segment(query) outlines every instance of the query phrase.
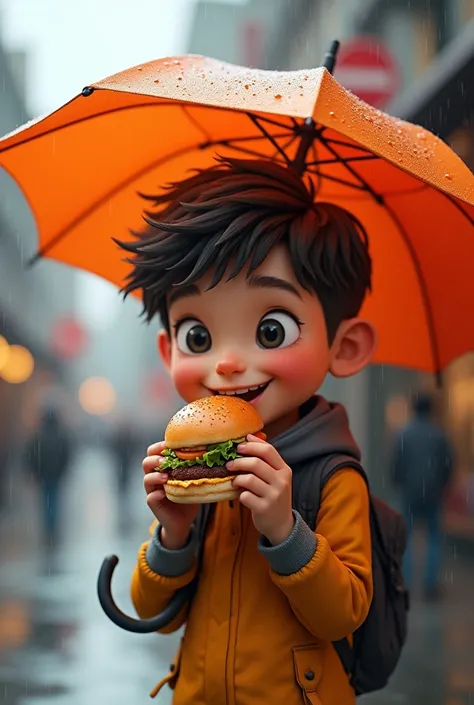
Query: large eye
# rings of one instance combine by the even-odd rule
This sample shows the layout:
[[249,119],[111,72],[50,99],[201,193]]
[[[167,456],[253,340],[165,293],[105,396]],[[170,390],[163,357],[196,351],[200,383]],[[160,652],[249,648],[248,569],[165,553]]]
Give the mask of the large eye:
[[260,347],[268,349],[281,348],[290,345],[300,338],[300,326],[291,315],[282,311],[276,311],[270,313],[260,321],[257,331],[257,342]]
[[177,345],[180,351],[186,354],[198,354],[207,352],[211,347],[212,342],[210,334],[208,330],[203,324],[196,320],[186,320],[179,325],[176,337]]

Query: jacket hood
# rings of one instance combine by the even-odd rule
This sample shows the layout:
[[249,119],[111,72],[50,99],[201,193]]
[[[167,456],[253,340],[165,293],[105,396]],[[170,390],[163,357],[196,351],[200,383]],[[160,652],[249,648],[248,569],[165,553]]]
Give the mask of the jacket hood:
[[308,460],[314,460],[322,456],[327,456],[335,454],[348,455],[359,461],[361,457],[360,450],[350,431],[347,413],[341,404],[329,402],[321,396],[317,395],[310,402],[312,407],[310,411],[302,416],[296,424],[273,439],[272,443],[285,461],[290,467]]

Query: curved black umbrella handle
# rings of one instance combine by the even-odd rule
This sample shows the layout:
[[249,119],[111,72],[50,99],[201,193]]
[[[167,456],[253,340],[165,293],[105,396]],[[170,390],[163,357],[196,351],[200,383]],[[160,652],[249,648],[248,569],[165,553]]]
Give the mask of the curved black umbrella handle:
[[112,596],[111,587],[112,575],[119,561],[117,555],[111,555],[104,559],[99,573],[97,586],[98,596],[102,608],[111,621],[124,630],[135,633],[152,633],[168,625],[178,614],[182,608],[192,595],[194,587],[193,583],[178,590],[164,610],[155,617],[143,620],[132,618],[123,613],[116,604]]

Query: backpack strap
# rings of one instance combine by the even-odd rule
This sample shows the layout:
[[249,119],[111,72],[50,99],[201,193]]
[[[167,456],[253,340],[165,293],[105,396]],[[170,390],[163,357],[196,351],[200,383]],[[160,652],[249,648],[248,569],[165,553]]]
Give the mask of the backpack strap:
[[[331,477],[339,470],[350,467],[356,470],[364,479],[368,485],[368,478],[360,463],[353,456],[333,454],[323,459],[319,459],[296,468],[293,474],[293,507],[314,532],[316,527],[317,515],[319,510],[322,490]],[[347,638],[332,643],[347,675],[351,676],[354,669],[354,653]]]
[[319,510],[322,490],[334,473],[344,468],[350,467],[359,472],[368,484],[367,476],[360,463],[353,456],[333,454],[324,458],[319,458],[312,462],[305,463],[294,469],[293,476],[293,507],[314,532],[316,527],[317,515]]

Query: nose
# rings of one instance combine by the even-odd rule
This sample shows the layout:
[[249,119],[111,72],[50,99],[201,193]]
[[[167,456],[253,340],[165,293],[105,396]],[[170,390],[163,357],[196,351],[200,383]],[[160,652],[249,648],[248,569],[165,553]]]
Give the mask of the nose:
[[246,365],[244,361],[238,357],[232,354],[226,354],[219,359],[216,364],[216,372],[218,375],[227,377],[235,374],[239,374],[243,373],[246,369]]

